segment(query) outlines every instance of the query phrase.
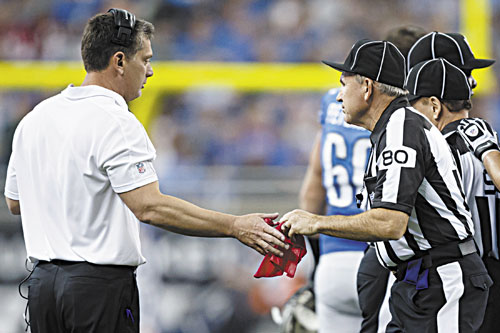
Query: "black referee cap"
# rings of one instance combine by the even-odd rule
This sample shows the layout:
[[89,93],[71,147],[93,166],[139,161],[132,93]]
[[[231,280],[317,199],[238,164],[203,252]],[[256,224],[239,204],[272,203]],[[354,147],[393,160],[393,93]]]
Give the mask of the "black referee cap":
[[426,97],[435,96],[442,100],[468,100],[471,96],[471,88],[467,77],[464,72],[444,58],[438,58],[421,62],[414,66],[410,71],[407,77],[405,87],[409,92],[408,99],[412,101],[421,97]]
[[456,33],[451,33],[431,32],[417,40],[408,53],[408,68],[410,69],[417,64],[423,61],[431,59],[435,59],[440,57],[444,58],[465,72],[470,75],[471,70],[490,66],[496,61],[488,59],[476,59],[466,39],[462,34]]
[[363,75],[378,82],[401,88],[403,88],[405,79],[406,69],[405,58],[396,46],[390,42],[386,41],[377,41],[366,39],[362,39],[354,44],[349,53],[344,63],[336,63],[322,60],[323,63],[339,71]]

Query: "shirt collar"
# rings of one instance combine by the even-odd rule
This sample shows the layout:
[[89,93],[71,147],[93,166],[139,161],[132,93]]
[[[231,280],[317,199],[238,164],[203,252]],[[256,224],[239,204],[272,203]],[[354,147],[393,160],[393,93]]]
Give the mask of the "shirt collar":
[[370,136],[371,144],[378,142],[379,138],[383,131],[393,112],[403,107],[410,107],[409,101],[406,96],[402,96],[394,99],[386,108],[377,122]]
[[128,110],[128,106],[126,102],[122,96],[115,92],[109,89],[105,88],[101,86],[94,85],[82,86],[75,86],[71,84],[60,93],[65,97],[71,99],[81,99],[93,97],[98,96],[106,96],[114,99],[115,103],[124,109]]
[[460,125],[461,119],[448,123],[442,130],[441,133],[444,135],[457,130],[459,123]]

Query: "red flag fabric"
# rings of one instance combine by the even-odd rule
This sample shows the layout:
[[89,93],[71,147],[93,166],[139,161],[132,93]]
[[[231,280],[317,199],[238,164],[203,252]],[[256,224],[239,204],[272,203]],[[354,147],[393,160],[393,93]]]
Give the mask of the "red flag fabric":
[[[284,257],[280,257],[273,254],[267,254],[264,258],[254,276],[255,278],[280,276],[285,274],[292,279],[294,277],[298,264],[306,253],[305,238],[301,235],[295,235],[293,242],[287,235],[284,242],[290,245],[289,250],[283,249]],[[283,222],[274,227],[281,232],[281,227],[284,222]],[[273,221],[269,219],[264,220],[270,225],[274,225]]]

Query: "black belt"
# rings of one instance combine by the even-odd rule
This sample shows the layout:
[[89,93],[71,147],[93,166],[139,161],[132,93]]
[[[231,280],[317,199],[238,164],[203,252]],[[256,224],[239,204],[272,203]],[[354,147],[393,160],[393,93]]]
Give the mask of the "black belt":
[[64,266],[87,265],[92,266],[98,268],[107,268],[116,270],[129,271],[135,272],[137,266],[116,265],[102,264],[96,264],[84,261],[71,261],[56,259],[48,261],[41,260],[37,261],[36,265],[38,266],[49,265]]
[[420,271],[433,267],[436,267],[450,263],[466,256],[477,252],[477,247],[472,237],[465,239],[466,240],[450,242],[446,244],[435,247],[417,254],[408,261],[398,264],[395,270],[395,274],[398,281],[404,280],[407,273],[407,269],[416,261],[421,261],[420,267]]

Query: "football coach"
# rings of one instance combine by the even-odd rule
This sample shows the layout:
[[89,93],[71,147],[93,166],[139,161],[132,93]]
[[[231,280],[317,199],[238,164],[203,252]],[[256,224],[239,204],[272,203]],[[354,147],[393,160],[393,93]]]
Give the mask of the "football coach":
[[394,45],[386,41],[359,40],[353,47],[344,63],[324,62],[342,73],[340,81],[342,86],[337,98],[342,104],[346,122],[363,127],[372,132],[370,137],[372,148],[364,180],[365,191],[372,209],[360,214],[351,216],[319,216],[300,210],[290,212],[282,216],[283,228],[289,235],[322,233],[338,237],[364,241],[376,241],[377,255],[382,264],[394,272],[397,279],[392,288],[389,304],[392,317],[386,332],[476,332],[483,319],[491,280],[482,261],[477,252],[473,237],[473,224],[465,200],[457,168],[447,142],[436,127],[424,116],[408,105],[407,91],[403,90],[406,70],[404,57]]
[[44,100],[22,119],[15,132],[4,193],[10,212],[21,215],[28,259],[36,265],[29,279],[28,306],[32,332],[139,332],[139,305],[135,269],[146,261],[141,252],[139,236],[139,221],[181,234],[208,237],[233,237],[262,254],[270,253],[281,256],[283,252],[273,246],[285,247],[284,235],[265,223],[264,218],[276,218],[278,214],[255,214],[235,216],[204,209],[174,197],[162,194],[152,162],[155,157],[155,150],[144,128],[128,108],[127,103],[137,98],[153,73],[150,60],[153,55],[151,41],[154,31],[153,25],[120,8],[90,18],[84,30],[81,46],[83,62],[87,74],[81,86],[71,85],[57,95]]

